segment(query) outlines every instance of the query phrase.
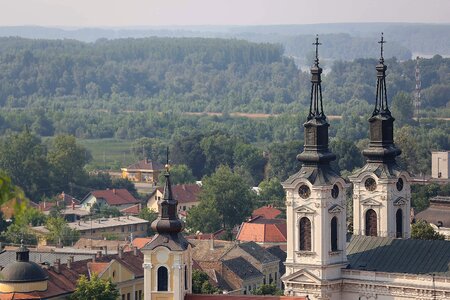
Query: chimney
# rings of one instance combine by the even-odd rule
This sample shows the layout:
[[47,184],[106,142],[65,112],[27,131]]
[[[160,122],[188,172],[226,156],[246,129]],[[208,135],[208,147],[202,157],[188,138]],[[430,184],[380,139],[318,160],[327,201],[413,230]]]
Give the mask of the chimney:
[[43,205],[44,210],[46,207],[46,200],[44,198]]
[[60,260],[58,257],[56,260],[55,258],[54,267],[54,271],[59,274],[60,272]]
[[119,247],[118,255],[121,260],[123,257],[123,247]]
[[113,193],[116,194],[116,190],[117,189],[113,188]]
[[96,254],[96,258],[101,258],[102,256],[102,251],[97,251]]
[[71,269],[71,265],[74,261],[74,256],[69,256],[69,258],[67,260],[67,268],[70,269]]
[[133,248],[133,252],[134,256],[138,257],[136,256],[138,256],[138,250],[137,252],[138,249],[135,245]]
[[211,234],[210,243],[210,250],[214,250],[214,234]]
[[72,210],[75,210],[75,203],[73,199],[72,200]]
[[103,247],[105,255],[105,256],[108,255],[108,250],[107,246],[105,246]]
[[119,254],[120,250],[120,245],[118,242],[117,247],[117,254]]

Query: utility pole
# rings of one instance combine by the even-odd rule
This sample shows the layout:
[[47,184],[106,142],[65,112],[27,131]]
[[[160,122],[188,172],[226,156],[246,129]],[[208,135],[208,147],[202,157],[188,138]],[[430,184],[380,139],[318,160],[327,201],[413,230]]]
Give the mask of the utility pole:
[[420,122],[420,116],[421,96],[421,81],[419,65],[419,56],[417,56],[416,59],[415,78],[416,82],[415,95],[414,104],[415,112],[415,116],[418,122]]

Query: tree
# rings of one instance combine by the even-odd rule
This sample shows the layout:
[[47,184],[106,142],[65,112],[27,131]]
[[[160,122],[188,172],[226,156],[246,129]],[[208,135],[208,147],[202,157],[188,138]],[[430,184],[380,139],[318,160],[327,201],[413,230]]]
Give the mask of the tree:
[[208,275],[204,272],[197,270],[194,269],[192,272],[192,290],[194,294],[217,294],[221,291],[219,289],[211,285],[209,281]]
[[362,167],[364,160],[360,150],[356,146],[352,141],[336,138],[331,140],[330,144],[330,148],[332,152],[336,155],[336,160],[331,162],[332,167],[337,171],[340,171],[342,176],[342,171],[353,171],[355,168]]
[[401,126],[413,123],[413,117],[414,113],[413,109],[412,96],[404,92],[399,92],[393,97],[391,109],[392,113],[396,120],[397,126],[401,127]]
[[75,292],[71,296],[71,300],[84,300],[88,299],[97,300],[115,300],[119,298],[120,294],[115,284],[112,283],[110,279],[106,280],[99,278],[97,274],[93,273],[89,280],[85,275],[81,275],[77,282]]
[[12,183],[21,187],[27,196],[38,199],[47,192],[49,193],[49,169],[46,157],[46,148],[41,144],[41,140],[27,129],[19,133],[11,134],[3,138],[0,144],[0,169],[4,170],[11,178]]
[[195,178],[201,178],[204,174],[205,160],[205,156],[201,147],[200,146],[201,141],[204,136],[200,134],[192,134],[175,141],[171,156],[172,159],[175,164],[185,164],[191,169],[193,174]]
[[[187,165],[183,164],[176,164],[171,166],[170,171],[170,175],[172,184],[176,185],[179,184],[184,184],[193,183],[196,181],[194,176],[193,175],[191,170]],[[164,183],[165,181],[165,172],[161,172],[158,177],[158,182],[160,183]]]
[[236,225],[239,224],[249,216],[253,208],[254,196],[249,187],[242,180],[238,175],[234,174],[230,168],[222,165],[218,167],[215,173],[208,177],[204,177],[202,190],[199,195],[200,205],[188,214],[189,224],[196,224],[193,228],[201,231],[206,228],[211,229],[217,229],[216,225],[218,220],[223,228],[230,230]]
[[45,228],[49,231],[46,238],[56,244],[61,245],[70,245],[74,242],[78,240],[81,234],[75,229],[71,229],[68,225],[66,221],[61,217],[49,217],[46,222]]
[[264,177],[264,168],[266,164],[266,160],[263,156],[263,151],[254,146],[248,144],[242,143],[238,143],[234,150],[234,156],[233,158],[235,166],[240,166],[246,170],[250,173],[253,179],[253,185],[259,183]]
[[199,205],[191,208],[188,212],[186,222],[187,230],[191,232],[195,232],[210,233],[214,232],[222,228],[221,217],[219,213],[215,208],[210,206],[207,204],[200,203]]
[[64,135],[58,135],[53,141],[50,150],[47,155],[50,168],[52,172],[52,183],[56,192],[65,190],[71,192],[71,186],[76,183],[80,183],[86,175],[84,168],[91,158],[91,156],[85,148],[77,144],[74,136]]
[[285,143],[274,143],[269,146],[269,171],[270,177],[275,177],[282,181],[288,178],[288,176],[295,174],[300,168],[300,163],[296,160],[296,156],[300,153],[303,146],[300,141],[292,141]]
[[421,220],[411,225],[411,239],[432,240],[444,240],[445,236],[435,231],[432,226],[425,221]]
[[283,291],[277,288],[275,284],[273,283],[271,284],[265,284],[260,286],[256,289],[252,291],[252,294],[257,295],[276,295],[280,296],[283,295]]
[[262,181],[259,185],[258,206],[266,205],[272,205],[278,208],[285,209],[285,192],[280,182],[277,178],[274,178]]
[[[148,208],[149,207],[144,207],[139,213],[138,217],[142,219],[147,220],[149,223],[150,224],[155,220],[157,219],[158,215],[158,213],[153,210]],[[149,226],[148,225],[147,234],[149,236],[150,236],[154,234],[154,233],[151,227]]]
[[232,168],[234,164],[233,165],[233,160],[234,150],[236,143],[236,139],[232,138],[225,134],[219,133],[214,134],[206,136],[200,141],[200,146],[205,156],[206,162],[206,174],[212,174],[216,169],[220,165],[226,165]]

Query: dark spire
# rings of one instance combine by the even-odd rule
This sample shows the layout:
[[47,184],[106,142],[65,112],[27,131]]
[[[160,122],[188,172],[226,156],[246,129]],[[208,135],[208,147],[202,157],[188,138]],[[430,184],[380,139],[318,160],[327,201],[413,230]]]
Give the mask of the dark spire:
[[311,69],[312,79],[310,110],[307,118],[307,122],[304,124],[305,132],[305,138],[304,151],[296,157],[302,162],[304,166],[318,166],[318,164],[326,164],[335,159],[335,155],[328,150],[328,129],[329,125],[324,114],[323,109],[321,85],[321,76],[322,70],[319,66],[318,50],[319,42],[318,36],[316,36],[315,44],[316,55],[313,66]]
[[367,162],[393,162],[396,156],[400,155],[401,151],[394,146],[393,125],[394,120],[388,107],[386,83],[386,73],[387,67],[384,63],[383,50],[385,41],[382,32],[381,39],[378,43],[380,44],[381,52],[379,62],[376,67],[377,73],[377,82],[375,108],[369,121],[370,125],[370,139],[369,148],[363,151],[363,155],[367,157]]
[[183,223],[178,217],[177,210],[177,206],[178,202],[173,196],[170,178],[169,151],[167,147],[167,156],[165,168],[166,170],[164,175],[166,179],[165,182],[164,190],[162,199],[158,200],[158,205],[159,213],[158,217],[151,225],[152,229],[160,234],[165,233],[178,233],[182,231],[184,227]]
[[320,45],[318,35],[316,35],[316,41],[312,44],[315,45],[315,58],[313,67],[311,69],[312,78],[311,81],[312,82],[311,91],[310,108],[308,116],[308,120],[311,120],[313,118],[325,118],[323,110],[322,95],[321,82],[321,78],[322,68],[319,67],[318,46]]
[[29,260],[29,249],[24,245],[23,240],[21,240],[21,244],[19,248],[16,252],[16,261],[21,262],[28,262]]
[[372,116],[379,114],[384,114],[391,115],[388,107],[386,87],[386,73],[387,67],[384,63],[383,50],[383,46],[386,42],[382,32],[381,36],[381,40],[378,42],[381,46],[379,63],[376,67],[377,73],[377,83],[376,98],[375,107]]

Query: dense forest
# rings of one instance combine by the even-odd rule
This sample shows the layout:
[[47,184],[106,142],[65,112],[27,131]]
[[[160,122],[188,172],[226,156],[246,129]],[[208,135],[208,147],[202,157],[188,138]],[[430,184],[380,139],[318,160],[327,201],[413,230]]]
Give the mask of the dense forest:
[[[297,68],[294,60],[283,55],[283,46],[237,40],[192,38],[162,38],[99,40],[94,43],[86,43],[73,40],[31,40],[19,38],[0,38],[0,130],[5,160],[0,159],[0,166],[9,173],[16,171],[11,178],[16,182],[28,177],[26,192],[31,197],[49,196],[64,187],[81,194],[98,183],[99,178],[81,180],[86,174],[82,172],[71,182],[55,182],[50,194],[44,190],[47,183],[41,173],[51,173],[58,179],[58,166],[51,167],[51,154],[55,146],[54,136],[71,135],[83,139],[116,138],[128,144],[136,159],[145,156],[162,162],[166,145],[174,149],[172,159],[177,164],[185,164],[196,180],[211,174],[221,164],[228,165],[251,185],[258,185],[261,180],[269,178],[283,179],[300,167],[294,158],[302,149],[303,127],[310,96],[310,73]],[[430,170],[430,154],[432,150],[450,149],[450,128],[447,121],[433,118],[449,116],[450,60],[437,55],[432,58],[420,60],[423,93],[422,118],[419,122],[413,119],[413,94],[415,83],[415,60],[400,61],[394,58],[386,60],[388,67],[387,87],[390,106],[395,117],[396,143],[404,150],[399,162],[414,174],[427,174]],[[338,158],[334,163],[344,176],[363,164],[362,149],[367,146],[368,130],[367,120],[373,108],[376,76],[375,66],[379,61],[376,57],[357,59],[351,62],[335,61],[323,77],[323,94],[326,115],[339,115],[330,119],[330,146]],[[37,176],[24,176],[12,162],[22,142],[37,150],[15,158],[32,164],[43,163],[35,167]],[[265,118],[257,119],[232,116],[232,112],[261,113],[271,114]],[[79,148],[79,168],[91,162],[86,149]],[[101,167],[119,169],[120,161]],[[217,116],[210,116],[202,112],[222,112]],[[29,141],[21,141],[24,135]],[[72,148],[77,149],[72,141]]]

